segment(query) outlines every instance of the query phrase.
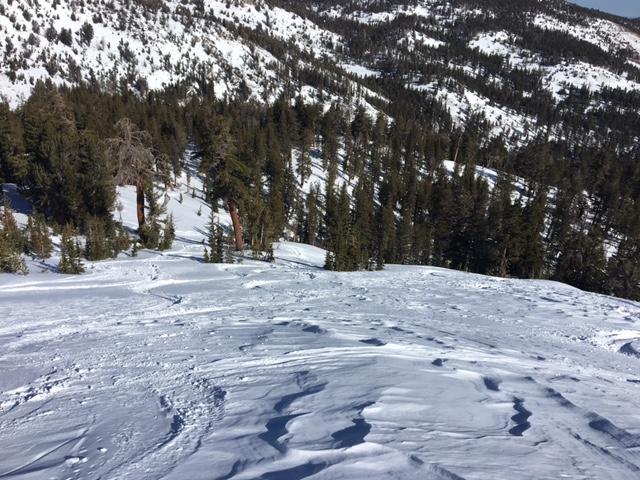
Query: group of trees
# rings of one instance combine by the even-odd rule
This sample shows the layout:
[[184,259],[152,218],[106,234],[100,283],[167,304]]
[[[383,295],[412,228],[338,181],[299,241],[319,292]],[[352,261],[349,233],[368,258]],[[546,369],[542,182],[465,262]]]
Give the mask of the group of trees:
[[[2,228],[16,230],[23,241],[3,242],[3,248],[9,248],[14,257],[24,252],[43,259],[51,254],[50,230],[60,235],[60,272],[77,274],[82,270],[79,256],[94,260],[109,258],[130,247],[130,239],[122,224],[113,219],[116,197],[116,185],[134,184],[137,188],[138,214],[138,240],[143,247],[161,249],[169,249],[175,236],[172,217],[166,213],[156,191],[171,185],[171,175],[180,171],[176,153],[181,147],[155,140],[150,132],[137,127],[126,115],[141,115],[134,110],[142,106],[136,102],[128,103],[126,98],[103,97],[113,111],[109,114],[99,109],[93,110],[102,97],[93,96],[86,91],[63,92],[39,83],[32,96],[19,111],[13,112],[4,104],[0,104],[0,181],[16,183],[38,213],[29,217],[26,231],[20,232],[7,220]],[[158,131],[169,130],[169,134],[156,134],[164,140],[180,133],[171,128],[170,119],[165,118],[162,124],[150,126]],[[22,265],[17,266],[13,261],[2,270],[23,271]],[[85,239],[82,249],[75,238],[80,235]],[[10,205],[6,204],[2,211],[10,213]],[[50,246],[43,250],[42,243]]]
[[[0,211],[0,273],[17,273],[24,274],[28,273],[28,268],[22,254],[28,254],[35,258],[44,260],[53,253],[53,245],[49,229],[43,216],[34,212],[29,216],[25,228],[20,228],[13,212],[8,196],[5,196]],[[61,233],[60,254],[60,260],[58,268],[61,273],[67,273],[76,274],[84,271],[81,259],[81,249],[75,234],[71,226],[67,224]]]
[[[248,248],[262,258],[271,258],[271,242],[282,236],[328,249],[326,268],[334,270],[378,269],[386,263],[429,264],[494,275],[558,279],[589,290],[639,298],[640,221],[636,220],[640,195],[640,152],[630,149],[615,156],[596,146],[577,146],[542,138],[511,152],[498,142],[485,142],[482,122],[469,121],[464,129],[438,130],[408,108],[406,116],[398,110],[392,121],[384,113],[372,118],[363,107],[355,110],[335,103],[328,109],[284,96],[267,106],[239,100],[192,99],[180,104],[181,93],[169,91],[141,99],[127,94],[109,95],[87,87],[65,90],[39,85],[33,97],[18,111],[0,108],[0,169],[4,181],[16,182],[40,214],[31,220],[32,243],[36,245],[45,219],[57,232],[76,231],[86,239],[82,255],[90,259],[106,258],[128,247],[128,235],[113,217],[116,184],[136,185],[140,243],[150,248],[168,248],[174,236],[172,218],[166,215],[157,192],[172,187],[182,170],[183,154],[190,138],[205,186],[205,198],[212,207],[205,262],[229,261],[232,251]],[[230,210],[233,230],[232,241],[214,219],[219,207]]]

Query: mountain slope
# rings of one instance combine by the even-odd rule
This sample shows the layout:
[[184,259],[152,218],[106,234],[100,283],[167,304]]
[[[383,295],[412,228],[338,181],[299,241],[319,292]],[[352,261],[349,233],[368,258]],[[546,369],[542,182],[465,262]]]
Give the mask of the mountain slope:
[[[308,101],[321,99],[322,86],[306,84],[300,72],[318,69],[346,86],[352,83],[372,95],[393,100],[399,84],[405,90],[421,92],[414,98],[426,107],[435,99],[444,111],[430,115],[444,127],[450,121],[461,128],[477,114],[486,122],[490,137],[505,136],[508,144],[517,145],[544,134],[561,138],[573,116],[636,105],[637,95],[615,101],[614,93],[640,91],[640,38],[633,25],[615,17],[599,18],[586,10],[556,2],[519,1],[506,6],[500,2],[451,0],[358,2],[221,1],[217,0],[179,1],[45,2],[16,0],[0,9],[0,54],[2,95],[15,107],[27,98],[36,80],[49,79],[60,86],[96,81],[105,89],[117,90],[122,83],[143,92],[181,84],[194,94],[208,83],[219,97],[238,94],[270,102],[290,86]],[[587,105],[572,99],[580,89],[587,88],[592,96]],[[371,111],[388,110],[385,102],[378,101]],[[343,98],[344,89],[332,92]],[[548,109],[556,111],[550,122]]]

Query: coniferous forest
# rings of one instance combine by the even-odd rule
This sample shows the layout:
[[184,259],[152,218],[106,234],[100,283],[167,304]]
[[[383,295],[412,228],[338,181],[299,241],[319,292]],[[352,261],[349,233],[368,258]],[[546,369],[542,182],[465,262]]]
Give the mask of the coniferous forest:
[[[110,95],[87,87],[64,90],[41,84],[24,106],[14,112],[4,105],[0,114],[0,154],[2,181],[17,183],[38,213],[28,235],[15,234],[5,218],[1,249],[40,255],[43,248],[34,236],[42,221],[67,234],[71,258],[81,256],[71,237],[73,232],[87,236],[86,259],[102,259],[129,247],[128,238],[112,217],[116,199],[115,189],[118,182],[139,186],[139,195],[150,213],[139,221],[142,244],[149,248],[168,248],[172,234],[156,220],[157,201],[148,187],[155,182],[169,188],[183,166],[185,150],[197,159],[206,181],[208,203],[237,211],[243,232],[235,248],[245,245],[256,251],[268,251],[271,243],[281,237],[324,247],[329,251],[325,268],[341,271],[382,268],[385,263],[433,265],[493,275],[527,278],[550,278],[593,291],[638,299],[640,222],[636,213],[640,192],[640,163],[632,156],[626,164],[607,152],[586,150],[577,157],[557,142],[537,142],[515,152],[482,147],[473,129],[439,134],[410,116],[390,122],[384,117],[372,118],[362,110],[349,113],[336,104],[327,110],[283,97],[271,106],[239,101],[199,100],[183,105],[171,91],[141,99],[133,94]],[[327,189],[303,194],[299,187],[310,174],[314,160],[327,170]],[[477,166],[489,164],[499,172],[491,187],[485,178],[475,174]],[[614,231],[619,245],[614,255],[607,257],[606,249]],[[457,158],[454,171],[446,171],[442,160]],[[71,264],[69,272],[81,267]]]

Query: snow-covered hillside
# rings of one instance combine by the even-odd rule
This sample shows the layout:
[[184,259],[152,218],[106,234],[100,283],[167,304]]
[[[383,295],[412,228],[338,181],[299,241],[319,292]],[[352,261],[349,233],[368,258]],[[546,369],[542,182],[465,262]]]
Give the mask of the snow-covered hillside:
[[77,278],[39,272],[26,277],[0,277],[0,477],[10,479],[74,478],[147,479],[390,479],[555,479],[559,478],[636,479],[640,465],[639,389],[637,340],[640,336],[640,304],[589,294],[551,282],[504,280],[432,268],[390,266],[383,272],[337,274],[322,270],[323,250],[290,243],[276,244],[277,263],[201,264],[199,245],[179,241],[174,251],[90,264],[88,273]]
[[[76,2],[36,2],[17,0],[4,7],[0,18],[2,71],[0,75],[1,94],[15,107],[27,98],[36,80],[51,79],[55,84],[70,85],[97,80],[107,88],[113,88],[123,79],[142,91],[148,89],[157,90],[186,81],[197,85],[197,78],[204,72],[207,80],[213,83],[217,95],[221,97],[234,93],[243,85],[256,100],[273,100],[281,91],[282,85],[275,71],[283,65],[266,50],[241,38],[224,25],[254,29],[263,28],[276,38],[293,41],[297,48],[314,56],[328,55],[326,45],[339,44],[340,40],[335,34],[321,30],[311,22],[285,10],[260,3],[238,3],[231,6],[228,2],[213,0],[202,2],[202,10],[193,2],[166,1],[160,2],[112,2],[107,5],[100,1]],[[157,7],[144,7],[155,3]]]
[[[567,98],[569,87],[584,88],[596,94],[606,87],[640,92],[640,35],[616,22],[568,10],[568,6],[549,1],[532,2],[517,24],[520,30],[506,31],[504,25],[509,25],[508,12],[493,6],[482,9],[461,0],[428,0],[388,3],[356,2],[329,8],[321,1],[296,2],[197,0],[117,0],[110,2],[65,0],[54,2],[15,0],[0,5],[0,94],[14,109],[26,101],[38,80],[50,80],[57,85],[99,84],[105,90],[116,91],[123,83],[142,94],[179,84],[195,95],[206,83],[220,99],[239,93],[258,102],[272,101],[285,91],[311,102],[329,103],[335,101],[365,106],[373,116],[381,110],[367,99],[387,100],[384,85],[373,86],[371,78],[392,77],[403,87],[424,92],[426,98],[442,105],[455,125],[462,128],[472,115],[485,116],[491,140],[503,135],[510,146],[522,145],[550,131],[537,125],[538,118],[520,104],[541,92],[521,91],[521,100],[505,102],[504,95],[489,95],[478,87],[477,81],[485,81],[496,88],[509,87],[513,68],[540,76],[543,89],[557,104]],[[597,55],[624,58],[627,71],[615,63],[604,65],[576,57],[575,52],[560,50],[556,56],[522,46],[521,29],[536,31],[542,36],[557,32],[592,46]],[[504,59],[502,71],[487,75],[487,60],[468,58],[474,51]],[[351,48],[361,37],[368,38],[368,29],[377,32],[377,41],[366,48]],[[460,39],[456,29],[469,21],[471,38]],[[444,70],[425,75],[424,66],[440,65]],[[398,65],[399,59],[419,66],[413,71]]]

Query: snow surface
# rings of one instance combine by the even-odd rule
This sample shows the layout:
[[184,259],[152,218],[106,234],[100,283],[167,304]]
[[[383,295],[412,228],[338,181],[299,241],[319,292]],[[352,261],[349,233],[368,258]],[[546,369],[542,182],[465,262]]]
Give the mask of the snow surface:
[[199,247],[183,243],[173,251],[91,264],[87,274],[76,277],[47,273],[0,277],[0,352],[0,478],[280,479],[320,478],[549,479],[564,478],[637,479],[640,437],[638,358],[617,350],[640,337],[640,305],[586,293],[551,282],[503,280],[434,268],[389,266],[384,272],[339,274],[322,271],[323,250],[287,242],[276,245],[277,264],[253,262],[213,265],[199,263]]
[[[279,241],[274,247],[276,262],[271,264],[244,259],[241,263],[212,265],[201,263],[203,230],[208,214],[200,199],[201,185],[193,175],[188,196],[185,176],[166,204],[176,217],[177,239],[172,250],[162,253],[143,251],[136,257],[86,263],[87,273],[76,277],[51,273],[53,261],[39,265],[32,262],[30,276],[0,275],[0,479],[55,479],[353,479],[637,479],[640,468],[640,357],[640,304],[588,293],[554,282],[500,279],[428,267],[389,266],[382,272],[335,273],[322,270],[325,251],[311,246]],[[135,228],[134,203],[130,187],[119,190],[123,223]]]
[[446,108],[454,124],[459,127],[464,127],[471,116],[478,115],[484,119],[490,128],[489,138],[495,138],[502,135],[508,141],[507,145],[511,147],[524,144],[535,137],[540,132],[535,118],[524,115],[512,109],[502,106],[483,96],[459,84],[455,91],[442,86],[439,82],[432,82],[427,84],[419,84],[411,83],[407,85],[409,88],[432,95]]
[[380,76],[380,73],[367,67],[361,65],[348,63],[344,63],[339,66],[346,72],[357,76],[366,78],[367,77],[376,77]]
[[417,45],[425,46],[427,47],[436,49],[446,45],[446,43],[428,36],[421,32],[415,31],[408,31],[404,37],[399,40],[399,45],[405,45],[409,51],[413,51]]

